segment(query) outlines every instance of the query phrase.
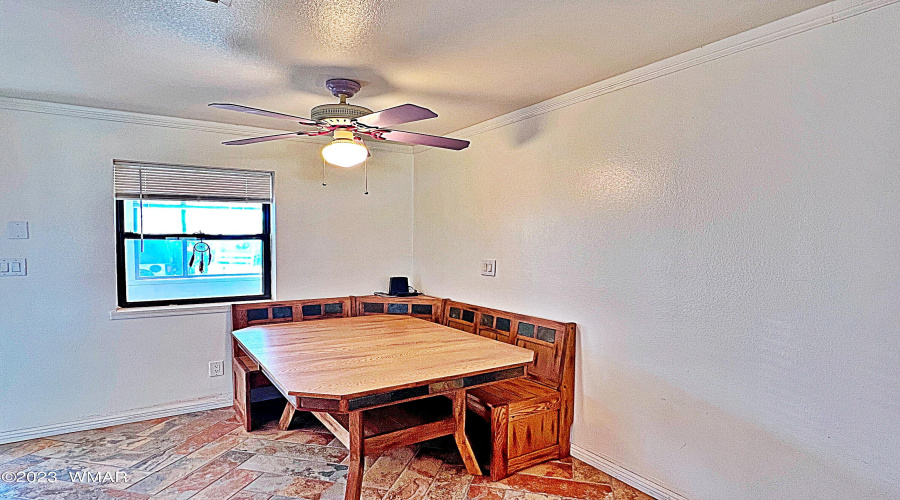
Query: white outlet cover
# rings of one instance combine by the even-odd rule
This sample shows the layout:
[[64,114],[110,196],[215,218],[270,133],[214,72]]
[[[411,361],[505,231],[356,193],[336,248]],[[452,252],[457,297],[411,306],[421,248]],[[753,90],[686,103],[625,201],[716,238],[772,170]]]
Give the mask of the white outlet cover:
[[28,223],[23,221],[9,221],[7,227],[7,235],[8,239],[28,239]]
[[209,377],[215,377],[224,375],[224,361],[211,361],[209,364]]

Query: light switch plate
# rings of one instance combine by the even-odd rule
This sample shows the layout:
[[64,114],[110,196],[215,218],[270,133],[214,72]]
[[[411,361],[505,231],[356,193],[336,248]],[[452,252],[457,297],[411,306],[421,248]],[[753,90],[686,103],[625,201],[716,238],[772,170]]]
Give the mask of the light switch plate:
[[486,259],[482,261],[481,275],[486,276],[496,276],[496,259]]
[[7,227],[7,235],[8,239],[29,239],[28,228],[28,223],[24,221],[9,221]]
[[0,259],[0,276],[26,276],[26,259],[22,258],[8,258],[6,259]]

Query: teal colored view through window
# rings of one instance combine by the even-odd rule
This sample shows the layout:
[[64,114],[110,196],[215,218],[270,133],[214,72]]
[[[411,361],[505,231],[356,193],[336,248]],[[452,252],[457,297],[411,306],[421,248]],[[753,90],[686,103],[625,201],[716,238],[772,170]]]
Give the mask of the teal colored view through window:
[[210,302],[270,298],[270,231],[269,204],[259,203],[159,200],[128,200],[117,201],[117,216],[119,231],[119,306]]

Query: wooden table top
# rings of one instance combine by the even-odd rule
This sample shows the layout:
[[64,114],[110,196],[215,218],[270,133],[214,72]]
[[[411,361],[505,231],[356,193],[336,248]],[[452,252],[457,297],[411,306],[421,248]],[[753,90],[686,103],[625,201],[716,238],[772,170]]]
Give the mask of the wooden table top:
[[463,332],[446,326],[407,316],[374,315],[255,326],[235,331],[233,335],[245,350],[260,366],[273,383],[289,395],[333,399],[346,399],[430,383],[445,381],[527,365],[533,361],[533,351]]

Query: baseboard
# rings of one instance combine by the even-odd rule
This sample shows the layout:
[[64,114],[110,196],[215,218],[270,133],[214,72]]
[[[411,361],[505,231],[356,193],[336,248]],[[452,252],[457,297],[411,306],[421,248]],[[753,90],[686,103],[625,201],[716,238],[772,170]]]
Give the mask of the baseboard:
[[613,460],[604,456],[572,444],[571,451],[572,456],[637,489],[658,500],[688,500],[687,498],[660,484],[655,480],[644,477],[630,470]]
[[67,433],[129,423],[205,410],[227,407],[232,405],[232,397],[230,393],[206,398],[172,403],[134,410],[111,415],[96,416],[74,421],[0,432],[0,444],[52,436]]

